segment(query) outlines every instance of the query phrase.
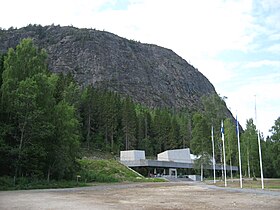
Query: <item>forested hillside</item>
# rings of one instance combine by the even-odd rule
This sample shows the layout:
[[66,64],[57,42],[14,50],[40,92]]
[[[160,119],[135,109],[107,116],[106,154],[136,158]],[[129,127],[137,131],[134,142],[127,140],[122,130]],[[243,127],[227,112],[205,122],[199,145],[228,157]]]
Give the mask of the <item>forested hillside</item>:
[[[91,86],[81,87],[77,85],[71,74],[55,74],[50,72],[47,65],[47,54],[45,50],[37,48],[30,39],[25,39],[14,49],[9,49],[6,55],[1,55],[0,72],[2,76],[0,82],[1,87],[0,126],[0,176],[6,175],[13,177],[26,177],[44,179],[72,179],[79,167],[77,159],[81,158],[83,154],[81,149],[91,151],[98,150],[119,154],[119,150],[134,149],[142,149],[146,151],[147,156],[153,156],[162,151],[170,149],[190,147],[194,154],[211,154],[211,126],[214,125],[216,160],[220,159],[221,140],[220,135],[220,126],[221,120],[226,118],[227,109],[224,100],[215,94],[203,97],[202,102],[203,108],[195,111],[163,108],[149,108],[134,102],[128,97],[121,96],[114,92],[108,91]],[[245,161],[250,162],[251,176],[258,176],[257,153],[255,143],[256,132],[253,122],[249,120],[248,125],[242,137],[242,155]],[[277,153],[270,151],[278,151],[279,145],[279,119],[274,128],[275,133],[271,140],[262,141],[264,151],[268,151],[264,159],[267,163],[266,176],[280,176],[279,169],[274,168],[279,162]],[[227,142],[227,164],[237,165],[237,157],[235,123],[231,117],[225,121],[225,130]],[[248,171],[244,163],[244,173]]]

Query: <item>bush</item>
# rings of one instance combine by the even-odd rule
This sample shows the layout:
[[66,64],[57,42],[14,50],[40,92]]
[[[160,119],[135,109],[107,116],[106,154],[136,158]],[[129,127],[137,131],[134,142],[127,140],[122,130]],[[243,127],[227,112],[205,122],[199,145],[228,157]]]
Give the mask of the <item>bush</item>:
[[14,179],[10,177],[6,176],[2,177],[0,177],[0,190],[6,190],[13,189],[14,187]]
[[15,185],[14,183],[14,179],[10,177],[0,177],[0,190],[19,190],[38,189],[57,188],[64,188],[79,187],[88,186],[84,183],[80,183],[75,180],[76,181],[70,180],[72,181],[62,180],[58,181],[54,180],[49,181],[48,183],[47,180],[42,180],[32,179],[24,177],[17,178]]

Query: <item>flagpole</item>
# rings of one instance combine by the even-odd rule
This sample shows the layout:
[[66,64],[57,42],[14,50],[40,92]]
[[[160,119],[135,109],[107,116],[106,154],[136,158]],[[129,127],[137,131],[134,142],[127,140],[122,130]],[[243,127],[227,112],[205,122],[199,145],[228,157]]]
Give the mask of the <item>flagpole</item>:
[[224,164],[224,173],[225,183],[225,187],[227,187],[227,183],[226,170],[226,164],[225,149],[225,145],[224,132],[223,119],[221,122],[222,139],[223,146],[223,150]]
[[211,132],[212,144],[213,158],[212,163],[213,161],[213,165],[214,179],[214,183],[216,183],[215,167],[215,160],[214,155],[215,157],[214,152],[214,133],[213,126],[212,124]]
[[261,174],[262,191],[264,188],[264,181],[263,174],[262,159],[261,146],[260,139],[260,135],[259,130],[257,130],[258,132],[258,137],[259,151],[260,166]]
[[[258,138],[259,154],[260,168],[261,174],[261,178],[262,190],[264,189],[264,185],[263,174],[262,159],[261,146],[260,137],[260,133],[258,129],[258,127],[257,129]],[[255,97],[255,114],[256,126],[257,128],[257,117],[256,104],[256,94]]]
[[237,131],[237,135],[238,145],[239,161],[239,165],[240,179],[240,188],[243,188],[242,181],[242,172],[241,159],[240,144],[239,129],[239,125],[237,117],[237,114],[236,116],[236,123],[237,129],[236,127]]

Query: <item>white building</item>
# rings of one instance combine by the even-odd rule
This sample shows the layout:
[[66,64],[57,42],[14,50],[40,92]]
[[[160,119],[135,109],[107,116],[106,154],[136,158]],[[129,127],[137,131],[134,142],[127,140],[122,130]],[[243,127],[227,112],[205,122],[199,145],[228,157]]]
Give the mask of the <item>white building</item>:
[[173,162],[188,163],[193,163],[193,162],[197,157],[194,155],[190,154],[190,149],[188,148],[184,149],[182,149],[168,150],[158,154],[157,156],[157,160],[160,161],[169,161]]
[[120,154],[120,161],[132,161],[141,160],[145,160],[145,151],[139,150],[128,150],[126,151],[121,151]]

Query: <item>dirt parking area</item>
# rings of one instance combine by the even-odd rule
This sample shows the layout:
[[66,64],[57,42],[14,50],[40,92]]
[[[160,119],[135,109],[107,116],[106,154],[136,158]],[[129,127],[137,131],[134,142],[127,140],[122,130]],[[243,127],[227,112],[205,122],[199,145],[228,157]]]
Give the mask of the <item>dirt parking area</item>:
[[13,209],[29,209],[33,210],[44,209],[60,209],[64,210],[77,209],[119,209],[117,210],[127,209],[209,209],[280,209],[280,192],[270,191],[238,189],[226,189],[193,182],[189,182],[169,183],[148,183],[126,184],[120,184],[68,189],[29,190],[27,191],[4,191],[0,192],[0,210]]

